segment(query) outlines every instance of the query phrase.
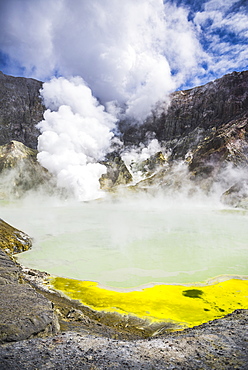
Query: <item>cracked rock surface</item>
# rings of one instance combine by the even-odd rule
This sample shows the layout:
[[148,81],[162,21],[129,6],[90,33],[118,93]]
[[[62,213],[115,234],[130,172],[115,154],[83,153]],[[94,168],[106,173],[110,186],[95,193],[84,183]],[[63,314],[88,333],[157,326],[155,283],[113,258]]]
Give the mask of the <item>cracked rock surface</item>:
[[49,338],[37,338],[9,344],[5,344],[0,347],[0,369],[5,370],[10,369],[15,370],[48,369],[64,370],[75,369],[147,369],[175,369],[179,370],[188,369],[235,369],[244,370],[248,368],[248,330],[248,310],[239,310],[223,319],[216,320],[204,325],[158,338],[147,340],[123,341],[72,332],[64,332]]
[[[59,326],[56,315],[54,313],[52,303],[46,298],[37,292],[28,284],[21,284],[20,273],[20,268],[4,251],[0,249],[0,335],[0,343],[14,341],[18,341],[26,339],[36,335],[46,335],[58,332]],[[18,237],[19,234],[12,232],[12,241],[14,245],[14,238],[16,238],[16,242],[19,242]],[[7,226],[5,222],[3,226]]]

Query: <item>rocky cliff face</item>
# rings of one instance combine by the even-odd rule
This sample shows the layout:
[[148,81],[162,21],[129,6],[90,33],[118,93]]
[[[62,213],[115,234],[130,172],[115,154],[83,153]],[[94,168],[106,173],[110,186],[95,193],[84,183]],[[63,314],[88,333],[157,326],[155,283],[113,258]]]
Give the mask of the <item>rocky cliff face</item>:
[[126,122],[121,122],[121,130],[124,141],[127,145],[137,143],[137,139],[144,142],[149,132],[160,141],[164,141],[173,151],[173,156],[176,158],[184,156],[192,144],[197,144],[211,129],[215,129],[235,119],[248,114],[248,71],[242,72],[234,72],[203,86],[197,87],[189,90],[179,91],[172,94],[169,106],[165,103],[160,106],[158,111],[154,111],[152,116],[148,118],[144,124],[138,127]]
[[[187,175],[193,187],[197,186],[209,193],[214,182],[219,181],[230,164],[246,175],[248,167],[248,71],[232,73],[205,85],[188,90],[173,93],[170,98],[170,104],[162,103],[143,124],[137,125],[130,121],[120,122],[119,127],[120,136],[126,149],[134,146],[138,147],[140,143],[147,144],[151,138],[157,139],[161,146],[163,153],[167,155],[167,159],[157,163],[157,170],[152,158],[146,163],[132,163],[133,167],[140,170],[144,181],[135,188],[147,189],[151,187],[167,189],[176,186],[183,187]],[[13,143],[15,139],[32,148],[36,147],[39,133],[35,126],[43,117],[44,107],[39,97],[39,91],[43,83],[32,79],[17,78],[0,74],[0,144]],[[127,168],[121,157],[122,153],[117,148],[104,162],[109,172],[99,180],[103,189],[110,190],[122,184],[126,185],[132,183],[132,169]],[[248,191],[244,190],[244,186],[248,188],[248,176],[244,176],[237,181],[241,181],[241,185],[234,183],[235,179],[226,183],[223,189],[226,193],[223,199],[231,204],[234,198],[237,206],[237,194],[245,194],[248,200]],[[172,164],[179,160],[183,160],[185,165],[179,179],[179,173]],[[5,161],[2,166],[6,167]]]
[[0,145],[6,144],[12,140],[16,140],[20,141],[27,146],[33,148],[37,148],[37,139],[39,132],[35,126],[43,117],[44,107],[39,96],[39,91],[42,86],[42,82],[33,79],[8,76],[0,72]]
[[[140,142],[146,142],[147,138],[154,137],[166,143],[172,150],[175,158],[184,156],[192,144],[196,144],[210,131],[237,118],[247,116],[248,108],[248,71],[234,72],[205,85],[188,90],[180,91],[171,94],[170,104],[162,103],[145,122],[141,125],[135,125],[131,122],[120,122],[121,137],[126,145],[138,144]],[[0,145],[5,144],[12,140],[17,140],[32,148],[36,148],[39,132],[34,125],[43,119],[44,107],[39,96],[39,91],[42,86],[42,82],[37,80],[18,77],[7,76],[0,72]]]
[[[167,163],[150,177],[140,182],[135,186],[147,191],[153,187],[165,190],[178,188],[182,191],[186,183],[192,193],[197,187],[209,194],[215,183],[221,183],[222,188],[227,190],[221,200],[233,206],[243,206],[248,207],[247,201],[248,197],[248,115],[248,71],[238,72],[234,72],[208,84],[189,90],[176,92],[171,95],[170,107],[163,105],[139,127],[122,122],[121,126],[123,139],[127,146],[132,146],[139,141],[145,143],[148,137],[153,137],[159,140],[164,150],[170,153]],[[177,172],[174,165],[179,159],[185,163]],[[235,171],[238,176],[231,176]]]

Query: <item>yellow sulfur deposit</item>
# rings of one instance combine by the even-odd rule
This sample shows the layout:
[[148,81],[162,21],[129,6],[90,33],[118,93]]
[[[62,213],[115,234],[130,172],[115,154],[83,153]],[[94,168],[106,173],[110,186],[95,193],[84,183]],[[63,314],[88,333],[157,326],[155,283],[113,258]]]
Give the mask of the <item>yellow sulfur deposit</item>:
[[155,285],[151,287],[139,288],[139,290],[127,291],[123,292],[100,287],[96,282],[85,281],[81,281],[65,278],[57,277],[51,279],[51,285],[57,290],[62,292],[72,299],[77,299],[83,304],[97,311],[113,312],[117,312],[122,315],[131,315],[154,322],[170,322],[175,324],[181,328],[192,327],[214,319],[222,317],[236,309],[248,309],[248,280],[235,278],[220,282],[206,285],[191,286],[179,285]]

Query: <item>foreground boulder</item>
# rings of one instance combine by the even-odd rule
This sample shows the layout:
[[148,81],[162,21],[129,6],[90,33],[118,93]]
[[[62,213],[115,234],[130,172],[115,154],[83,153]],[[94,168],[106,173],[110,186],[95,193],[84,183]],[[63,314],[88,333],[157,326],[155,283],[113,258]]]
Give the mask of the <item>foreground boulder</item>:
[[52,306],[51,302],[43,296],[35,291],[29,284],[20,284],[12,282],[11,284],[0,285],[0,305],[1,309],[0,328],[0,342],[20,341],[35,336],[44,336],[57,332],[59,328],[58,322]]
[[42,295],[38,293],[28,284],[22,284],[22,279],[20,271],[20,266],[11,258],[11,253],[20,252],[31,248],[31,240],[28,235],[20,231],[9,225],[0,219],[0,313],[0,343],[12,341],[18,341],[37,336],[43,336],[49,334],[56,333],[59,328],[58,320],[54,313],[52,303]]

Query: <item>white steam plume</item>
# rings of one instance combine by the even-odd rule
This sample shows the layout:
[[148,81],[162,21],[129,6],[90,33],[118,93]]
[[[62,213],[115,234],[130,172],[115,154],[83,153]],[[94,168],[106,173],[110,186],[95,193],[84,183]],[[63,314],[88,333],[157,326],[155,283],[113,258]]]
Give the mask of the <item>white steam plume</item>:
[[114,117],[105,111],[103,106],[98,103],[96,99],[92,96],[91,91],[80,77],[68,79],[60,78],[54,79],[49,82],[44,84],[41,93],[43,97],[46,107],[49,108],[44,115],[44,120],[39,123],[38,127],[42,133],[39,137],[38,142],[38,161],[46,168],[57,177],[57,183],[59,187],[67,189],[72,192],[75,197],[80,200],[86,200],[95,199],[102,195],[100,190],[99,179],[102,174],[106,172],[106,167],[98,163],[110,149],[111,139],[114,135],[111,131],[115,125],[116,121]]
[[[159,0],[143,0],[119,2],[108,0],[94,0],[89,3],[79,2],[73,7],[70,0],[58,1],[59,7],[50,9],[50,13],[44,14],[44,4],[36,3],[43,15],[46,29],[44,43],[49,45],[47,57],[49,58],[48,68],[50,74],[56,69],[58,73],[65,76],[78,75],[82,76],[94,93],[107,108],[116,115],[122,110],[127,116],[132,117],[137,121],[141,121],[147,116],[158,101],[162,100],[182,82],[187,73],[197,65],[196,59],[198,44],[187,18],[187,11]],[[42,96],[47,109],[44,119],[38,126],[42,134],[39,138],[38,149],[38,159],[41,164],[57,177],[58,186],[73,191],[74,196],[82,201],[100,197],[99,178],[107,169],[98,163],[110,149],[112,134],[116,119],[102,107],[92,95],[91,91],[80,78],[61,77],[43,85]],[[41,66],[36,60],[36,74],[44,73],[44,59]],[[26,0],[26,5],[31,13],[33,8],[31,2]],[[172,67],[177,72],[173,76]]]
[[141,142],[140,145],[135,147],[129,148],[124,150],[122,154],[122,159],[127,167],[133,178],[133,182],[135,183],[139,181],[144,177],[144,173],[141,173],[143,172],[139,170],[139,165],[144,161],[149,158],[153,155],[163,150],[160,144],[157,139],[152,139],[149,143],[147,147],[143,144]]

